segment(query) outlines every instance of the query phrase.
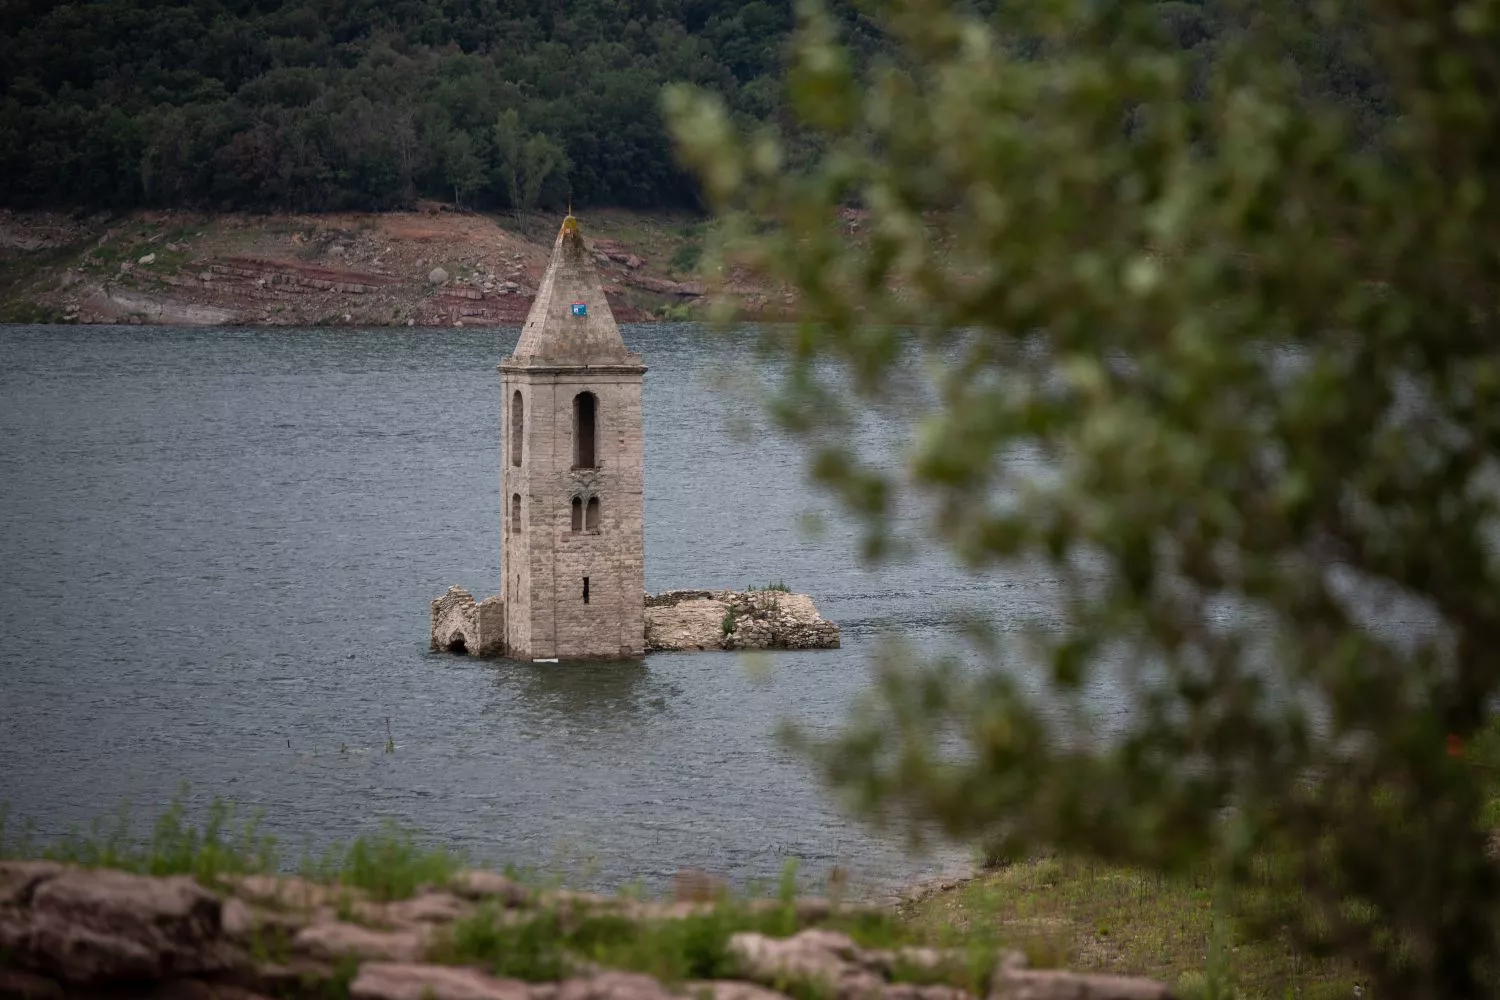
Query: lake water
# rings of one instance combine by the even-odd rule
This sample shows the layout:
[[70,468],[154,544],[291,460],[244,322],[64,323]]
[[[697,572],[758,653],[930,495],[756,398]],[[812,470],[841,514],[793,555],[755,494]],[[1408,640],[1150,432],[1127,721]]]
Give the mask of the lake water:
[[[0,802],[45,841],[129,802],[142,830],[187,782],[190,808],[217,796],[258,811],[288,853],[348,839],[390,820],[484,861],[538,866],[585,885],[658,884],[684,866],[722,873],[741,883],[774,879],[791,857],[813,881],[838,863],[866,885],[889,886],[961,867],[967,853],[954,848],[919,857],[843,815],[803,761],[776,745],[773,731],[786,718],[828,732],[869,680],[869,663],[886,627],[927,648],[956,643],[955,611],[974,606],[1017,619],[1037,610],[1038,580],[966,576],[934,553],[873,572],[859,566],[853,528],[803,480],[801,451],[765,428],[755,403],[716,384],[718,372],[752,366],[750,346],[688,326],[626,326],[628,345],[645,355],[646,587],[736,587],[783,579],[844,627],[842,650],[775,653],[763,675],[732,654],[657,654],[636,665],[531,665],[428,653],[428,601],[454,582],[483,597],[499,589],[499,359],[513,348],[516,330],[275,330],[0,326]],[[826,530],[814,537],[798,528],[807,513],[821,512]],[[397,750],[386,754],[387,719]]]

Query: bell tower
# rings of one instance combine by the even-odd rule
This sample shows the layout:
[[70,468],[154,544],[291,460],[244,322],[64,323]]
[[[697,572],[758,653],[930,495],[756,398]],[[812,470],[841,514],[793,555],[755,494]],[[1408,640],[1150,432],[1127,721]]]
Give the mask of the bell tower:
[[618,659],[644,655],[643,481],[642,390],[645,368],[640,355],[627,351],[575,218],[570,214],[562,223],[549,264],[513,355],[499,365],[502,384],[502,594],[505,601],[505,654],[520,659]]

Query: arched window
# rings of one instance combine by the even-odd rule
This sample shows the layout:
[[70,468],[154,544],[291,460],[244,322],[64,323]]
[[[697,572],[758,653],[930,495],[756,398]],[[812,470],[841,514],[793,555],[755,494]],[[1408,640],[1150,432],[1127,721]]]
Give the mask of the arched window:
[[521,498],[518,493],[512,495],[511,502],[511,534],[516,535],[521,534]]
[[513,394],[511,408],[510,433],[510,455],[511,465],[519,467],[522,463],[522,454],[524,435],[524,401],[521,393],[518,388]]
[[590,497],[586,507],[585,528],[589,531],[598,531],[600,526],[600,503],[598,497]]
[[574,399],[574,468],[596,468],[596,424],[597,398],[593,393],[585,391],[576,395]]
[[571,531],[576,532],[582,531],[583,526],[583,504],[581,498],[574,496],[571,502]]

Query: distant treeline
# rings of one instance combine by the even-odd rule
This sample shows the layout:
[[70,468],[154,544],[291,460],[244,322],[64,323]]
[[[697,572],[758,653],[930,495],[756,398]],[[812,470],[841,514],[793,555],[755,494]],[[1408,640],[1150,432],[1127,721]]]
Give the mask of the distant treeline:
[[[12,206],[89,207],[180,206],[309,210],[399,208],[426,194],[489,208],[576,201],[645,207],[692,205],[697,187],[675,164],[658,105],[662,84],[682,80],[718,92],[744,123],[774,119],[782,112],[785,43],[794,21],[791,0],[75,0],[8,0],[0,5],[0,203]],[[1332,31],[1308,34],[1301,54],[1327,87],[1375,109],[1373,71],[1358,44]],[[1156,4],[1175,44],[1209,57],[1226,24],[1219,0],[1175,0]],[[861,53],[881,45],[869,19],[842,0],[838,11]]]

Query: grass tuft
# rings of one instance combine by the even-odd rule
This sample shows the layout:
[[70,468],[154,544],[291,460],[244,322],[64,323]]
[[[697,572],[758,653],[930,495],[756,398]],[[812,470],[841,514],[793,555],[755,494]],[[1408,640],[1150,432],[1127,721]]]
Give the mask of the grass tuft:
[[[54,845],[37,848],[27,828],[14,839],[9,836],[9,811],[0,806],[0,859],[39,857],[90,868],[107,868],[156,876],[186,874],[209,886],[226,876],[277,873],[281,868],[275,839],[261,831],[259,814],[240,820],[233,806],[215,798],[200,825],[188,820],[183,802],[186,786],[156,821],[149,837],[136,836],[128,807],[122,807],[112,818],[95,820],[86,833],[70,832]],[[300,872],[309,879],[362,891],[374,900],[387,901],[411,897],[422,885],[445,885],[466,862],[463,854],[443,848],[418,848],[411,834],[388,821],[377,834],[360,836],[347,845],[330,847],[318,861],[304,855]]]
[[417,847],[410,834],[387,822],[380,834],[357,838],[348,848],[335,875],[340,884],[362,890],[374,899],[384,901],[409,898],[423,885],[445,885],[464,865],[463,855],[444,848],[425,849]]
[[[726,900],[703,912],[672,919],[638,919],[622,913],[561,913],[553,909],[526,914],[489,905],[456,923],[448,936],[435,947],[432,958],[443,963],[480,965],[493,975],[534,982],[551,981],[595,965],[652,975],[671,985],[691,980],[732,978],[740,972],[727,944],[735,932],[752,931],[780,937],[796,932],[796,916],[793,907],[751,908],[742,901]],[[825,926],[844,931],[864,944],[885,944],[906,938],[892,916],[863,915],[856,921],[836,918]]]
[[207,884],[223,876],[271,872],[277,869],[276,839],[259,831],[259,814],[240,821],[233,806],[215,798],[201,827],[185,820],[182,792],[158,818],[149,837],[143,839],[134,836],[129,808],[124,806],[109,820],[94,820],[87,834],[71,832],[52,846],[35,850],[28,830],[15,845],[6,838],[6,826],[0,813],[0,857],[40,857],[86,867],[106,867],[140,874],[157,875],[188,874]]

